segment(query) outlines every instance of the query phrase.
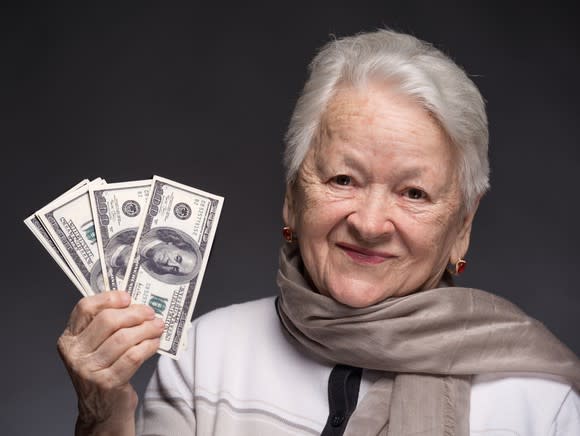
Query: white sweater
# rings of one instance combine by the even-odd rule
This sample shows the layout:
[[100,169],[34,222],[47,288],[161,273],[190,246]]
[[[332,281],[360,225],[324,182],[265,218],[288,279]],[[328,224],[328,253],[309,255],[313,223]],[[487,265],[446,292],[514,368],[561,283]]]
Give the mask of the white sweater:
[[[296,348],[284,335],[271,297],[214,311],[195,320],[188,337],[188,347],[178,362],[162,357],[146,392],[138,424],[139,433],[145,435],[225,435],[264,436],[319,435],[324,427],[329,413],[327,384],[332,366],[320,362]],[[470,434],[474,436],[535,436],[555,435],[580,436],[580,397],[566,381],[544,375],[516,373],[474,376],[471,389]],[[380,373],[364,370],[359,395],[359,402]]]

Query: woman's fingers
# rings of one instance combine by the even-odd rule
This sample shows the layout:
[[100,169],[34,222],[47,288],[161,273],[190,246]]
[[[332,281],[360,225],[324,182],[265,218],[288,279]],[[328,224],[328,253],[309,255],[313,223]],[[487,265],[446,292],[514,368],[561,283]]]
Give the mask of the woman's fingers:
[[[130,352],[131,349],[145,341],[150,340],[157,340],[163,332],[163,321],[156,317],[155,319],[146,321],[138,325],[128,328],[123,328],[118,330],[104,341],[96,351],[92,354],[91,359],[96,366],[95,370],[99,370],[114,366],[119,359],[123,360],[123,356],[131,362],[138,361],[132,353],[138,353],[138,351]],[[125,356],[129,352],[129,357]],[[140,355],[135,356],[140,358]]]
[[82,344],[82,348],[85,353],[89,353],[95,351],[106,340],[120,330],[139,325],[154,318],[155,313],[150,307],[143,305],[132,305],[128,307],[119,309],[115,308],[103,310],[96,315],[90,323],[78,336],[78,343]]
[[109,380],[113,385],[122,385],[128,382],[145,360],[153,356],[159,347],[160,342],[160,338],[154,338],[152,339],[147,339],[129,348],[108,368],[102,372],[102,376]]
[[80,300],[72,311],[67,327],[70,334],[77,335],[85,329],[96,315],[105,309],[112,308],[123,308],[129,306],[131,299],[129,294],[123,291],[108,291],[92,296],[86,297]]
[[74,308],[66,328],[58,339],[58,350],[69,373],[78,395],[80,412],[84,415],[83,421],[92,425],[96,422],[118,422],[132,420],[136,403],[136,393],[129,383],[130,379],[143,362],[157,351],[159,344],[159,338],[163,331],[163,324],[161,320],[155,321],[153,309],[143,305],[131,305],[130,295],[121,291],[111,291],[93,296],[83,298]]

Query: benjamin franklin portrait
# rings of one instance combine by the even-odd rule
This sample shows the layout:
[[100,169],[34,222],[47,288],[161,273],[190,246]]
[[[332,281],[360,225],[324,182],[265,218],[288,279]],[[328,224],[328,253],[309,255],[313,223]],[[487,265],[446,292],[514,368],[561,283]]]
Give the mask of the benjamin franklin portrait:
[[201,266],[202,256],[198,244],[187,234],[177,229],[164,227],[158,227],[141,236],[138,250],[141,264],[148,273],[162,282],[170,284],[181,284],[191,281],[198,273]]

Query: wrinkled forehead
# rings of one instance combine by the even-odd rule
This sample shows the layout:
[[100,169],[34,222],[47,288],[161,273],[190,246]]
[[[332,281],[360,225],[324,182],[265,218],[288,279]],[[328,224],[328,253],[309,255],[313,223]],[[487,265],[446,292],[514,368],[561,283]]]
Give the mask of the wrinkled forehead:
[[403,149],[410,154],[424,155],[426,157],[438,156],[445,160],[456,160],[456,151],[449,137],[439,123],[425,107],[415,99],[401,92],[398,88],[388,84],[369,84],[363,88],[347,87],[340,88],[330,101],[322,117],[316,138],[311,148],[311,154],[318,155],[323,152],[322,148],[330,143],[341,142],[356,150],[357,147],[376,147],[379,152],[394,148]]
[[[328,134],[337,133],[338,128],[342,128],[340,133],[347,136],[353,127],[359,127],[358,134],[365,133],[372,135],[381,126],[381,122],[386,119],[407,129],[404,134],[414,136],[430,130],[444,140],[440,141],[451,143],[449,136],[437,118],[421,98],[402,92],[399,83],[393,80],[384,81],[370,81],[356,85],[348,84],[341,84],[335,91],[321,116],[318,132],[318,136]],[[317,145],[320,141],[315,141],[313,145]]]

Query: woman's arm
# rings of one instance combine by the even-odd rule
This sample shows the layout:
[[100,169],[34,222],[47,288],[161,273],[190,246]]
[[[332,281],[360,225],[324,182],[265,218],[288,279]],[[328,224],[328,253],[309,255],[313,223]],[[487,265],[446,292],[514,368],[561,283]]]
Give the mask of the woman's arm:
[[154,311],[145,305],[130,305],[130,297],[126,292],[112,291],[84,298],[73,309],[66,328],[58,340],[58,350],[70,376],[78,396],[78,408],[79,412],[76,425],[76,435],[135,435],[134,418],[138,400],[136,392],[130,384],[130,379],[143,362],[155,353],[159,345],[159,338],[163,330],[163,323],[154,317]]

